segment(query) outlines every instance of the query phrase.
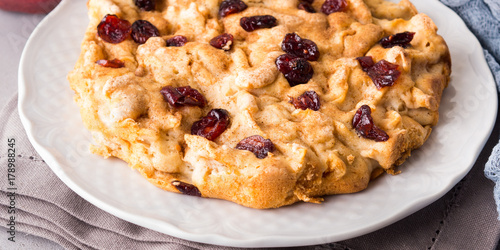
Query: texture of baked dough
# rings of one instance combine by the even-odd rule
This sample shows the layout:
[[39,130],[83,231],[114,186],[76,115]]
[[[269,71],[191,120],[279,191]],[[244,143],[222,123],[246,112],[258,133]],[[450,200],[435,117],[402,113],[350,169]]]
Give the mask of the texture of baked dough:
[[[244,0],[249,7],[245,11],[222,18],[218,17],[219,0],[158,0],[156,11],[140,11],[131,0],[88,0],[89,25],[83,42],[81,56],[68,77],[81,111],[82,120],[93,135],[95,142],[91,147],[91,152],[107,157],[113,156],[123,159],[155,185],[166,190],[179,192],[171,183],[176,180],[195,185],[203,196],[228,200],[253,208],[275,208],[300,201],[320,202],[325,195],[357,192],[366,188],[369,181],[385,171],[394,173],[394,167],[404,162],[411,152],[423,144],[438,121],[438,110],[442,93],[449,81],[451,60],[446,43],[437,33],[437,28],[428,16],[419,13],[408,0],[396,4],[380,0],[348,0],[348,10],[327,15],[320,13],[310,13],[297,9],[298,0]],[[293,33],[315,42],[321,54],[319,60],[311,63],[315,73],[308,83],[291,87],[275,65],[276,58],[283,53],[281,43],[286,33]],[[105,42],[97,36],[96,26],[106,14],[114,14],[133,23],[139,19],[148,20],[159,29],[161,36],[151,38],[142,46],[129,39],[115,45]],[[376,62],[383,59],[398,65],[401,75],[393,86],[378,90],[355,58],[367,55],[372,56]],[[223,108],[229,112],[231,121],[228,129],[214,141],[190,134],[191,125],[214,108]],[[162,97],[159,90],[168,84],[175,87],[188,85],[200,91],[208,101],[208,106],[172,108]],[[357,109],[364,104],[369,105],[376,125],[388,133],[390,139],[385,142],[378,142],[360,137],[352,127],[352,119]],[[237,142],[251,135],[259,135],[272,141],[277,149],[264,159],[258,159],[251,152],[234,149]],[[266,14],[274,16],[278,21],[277,27],[247,32],[239,26],[240,17]],[[405,31],[416,32],[409,48],[395,47],[386,50],[377,43],[382,37]],[[313,89],[320,97],[321,109],[317,111],[296,109],[287,101]],[[225,51],[209,46],[210,39],[222,33],[234,34],[234,42],[230,51]],[[124,62],[126,67],[114,69],[97,65],[96,60],[116,58]],[[175,35],[185,35],[189,42],[181,47],[166,47],[165,40]],[[312,6],[319,11],[324,0],[315,0]]]

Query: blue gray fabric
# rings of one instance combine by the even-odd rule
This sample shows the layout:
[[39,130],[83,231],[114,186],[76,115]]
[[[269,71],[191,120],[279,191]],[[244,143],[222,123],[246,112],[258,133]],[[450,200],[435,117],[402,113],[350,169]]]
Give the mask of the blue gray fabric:
[[440,1],[456,12],[464,21],[469,28],[477,37],[484,49],[488,50],[498,63],[500,60],[500,0],[442,0]]
[[[483,47],[486,60],[492,72],[499,90],[500,90],[500,5],[500,0],[440,0],[453,10],[462,18],[469,28],[476,36]],[[494,195],[499,215],[498,219],[500,220],[500,141],[494,148],[485,167],[484,173],[487,178],[495,182]],[[498,123],[494,129],[498,129]]]

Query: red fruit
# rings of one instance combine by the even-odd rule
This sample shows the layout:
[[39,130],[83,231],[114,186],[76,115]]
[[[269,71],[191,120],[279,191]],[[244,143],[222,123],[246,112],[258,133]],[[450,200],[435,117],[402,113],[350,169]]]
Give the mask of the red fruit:
[[134,41],[139,44],[143,44],[151,37],[156,37],[160,35],[159,31],[158,30],[154,25],[149,22],[145,20],[138,20],[133,23],[131,27],[132,31],[131,30],[131,35]]
[[197,90],[190,87],[191,86],[186,86],[174,88],[171,86],[167,86],[162,88],[160,92],[168,103],[174,107],[178,108],[184,106],[193,106],[204,107],[207,102],[203,95]]
[[135,0],[134,2],[136,6],[142,10],[147,11],[151,11],[155,10],[155,0]]
[[169,47],[180,47],[185,45],[188,41],[186,37],[181,35],[177,35],[177,36],[172,37],[166,40],[166,46]]
[[302,1],[298,4],[297,8],[305,11],[311,13],[316,13],[316,11],[311,4],[312,3],[304,2],[306,1]]
[[218,49],[227,50],[225,51],[230,50],[231,46],[233,42],[234,37],[231,34],[225,33],[218,36],[217,36],[210,40],[210,45]]
[[275,17],[268,15],[264,15],[260,16],[242,17],[240,20],[240,25],[245,31],[250,32],[259,29],[266,28],[270,28],[276,26],[277,26],[277,20]]
[[279,71],[282,73],[289,83],[291,87],[300,84],[304,84],[308,82],[312,77],[314,73],[313,69],[310,63],[306,59],[287,54],[285,54],[278,57],[275,62]]
[[219,8],[219,13],[220,17],[225,17],[231,14],[238,13],[244,10],[248,7],[243,1],[239,0],[226,0],[222,2]]
[[377,142],[386,141],[390,138],[389,137],[386,132],[379,128],[375,125],[371,116],[371,108],[367,105],[362,105],[357,111],[352,121],[352,125],[355,129],[359,135],[365,138],[377,141]]
[[201,197],[201,194],[198,188],[195,186],[191,184],[179,181],[172,181],[171,184],[176,187],[177,190],[183,194],[194,196]]
[[321,8],[321,10],[324,14],[328,15],[333,13],[335,12],[339,12],[347,10],[348,4],[346,0],[326,0],[323,4]]
[[284,38],[281,46],[283,51],[284,51],[288,54],[303,58],[304,58],[310,61],[314,61],[318,60],[320,55],[319,50],[316,44],[312,41],[308,39],[303,39],[295,33],[287,33]]
[[356,58],[360,64],[361,67],[363,71],[367,72],[369,68],[371,68],[374,64],[373,58],[370,56],[363,56],[365,57],[360,57]]
[[293,104],[295,108],[304,110],[309,109],[316,111],[320,110],[320,101],[319,97],[315,91],[307,91],[304,93],[296,98],[291,97],[289,103]]
[[121,68],[125,66],[124,62],[118,59],[108,60],[103,59],[101,60],[96,61],[97,64],[104,67],[115,68]]
[[264,139],[262,136],[258,135],[254,135],[249,137],[248,137],[239,142],[236,146],[236,149],[242,150],[246,150],[252,152],[257,158],[262,159],[268,156],[268,152],[273,152],[275,149],[274,144],[268,139]]
[[100,38],[109,43],[117,44],[127,39],[131,32],[131,26],[129,21],[122,19],[118,18],[116,15],[108,14],[102,20],[97,27],[98,35]]
[[398,65],[389,62],[385,60],[381,60],[368,69],[367,73],[373,81],[378,90],[387,86],[392,86],[400,75],[401,74],[398,69]]
[[226,130],[229,124],[229,115],[227,111],[223,109],[212,109],[208,114],[208,115],[204,117],[200,120],[194,123],[191,128],[191,134],[201,136],[209,140],[214,140]]
[[404,33],[399,33],[385,37],[380,40],[380,44],[385,48],[391,48],[395,46],[400,46],[404,48],[407,48],[412,40],[415,34],[415,32],[402,32]]
[[372,80],[377,88],[378,89],[389,86],[392,86],[400,75],[402,73],[398,69],[398,65],[389,62],[383,59],[380,61],[374,64],[373,60],[371,56],[367,56],[361,57],[356,58],[360,64],[363,71],[367,72],[368,75]]

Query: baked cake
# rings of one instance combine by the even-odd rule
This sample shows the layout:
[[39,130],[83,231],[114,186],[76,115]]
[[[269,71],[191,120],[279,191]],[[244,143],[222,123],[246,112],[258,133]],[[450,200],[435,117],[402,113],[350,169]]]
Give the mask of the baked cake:
[[124,160],[153,184],[165,190],[191,195],[228,200],[251,208],[275,208],[300,201],[320,203],[323,196],[357,192],[366,188],[370,180],[385,172],[397,174],[395,167],[403,163],[413,150],[422,146],[438,121],[438,111],[442,93],[449,81],[451,61],[448,48],[432,20],[406,0],[396,3],[378,0],[88,0],[90,22],[81,47],[82,51],[74,69],[68,77],[86,127],[91,131],[96,144],[91,146],[91,152],[106,157],[117,157]]

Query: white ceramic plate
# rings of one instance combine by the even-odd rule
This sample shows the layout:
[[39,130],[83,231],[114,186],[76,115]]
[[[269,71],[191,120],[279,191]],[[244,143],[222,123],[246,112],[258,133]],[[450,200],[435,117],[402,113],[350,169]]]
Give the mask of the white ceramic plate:
[[63,182],[82,197],[98,207],[127,221],[174,236],[193,241],[229,246],[252,247],[297,246],[338,241],[362,235],[386,226],[411,214],[438,199],[454,186],[469,171],[492,130],[497,111],[497,96],[494,82],[483,56],[482,48],[457,15],[436,0],[415,0],[418,10],[432,17],[450,46],[453,62],[452,80],[443,97],[440,122],[423,148],[416,151],[404,165],[402,174],[395,176],[383,176],[372,183],[366,191],[355,194],[328,197],[322,205],[304,203],[273,210],[254,210],[225,201],[192,197],[163,191],[150,184],[120,160],[107,160],[89,153],[88,146],[91,142],[91,136],[83,126],[66,77],[75,63],[80,52],[80,44],[87,25],[86,0],[73,1],[65,0],[36,29],[30,38],[23,53],[19,75],[19,109],[22,121],[32,144],[46,162]]

